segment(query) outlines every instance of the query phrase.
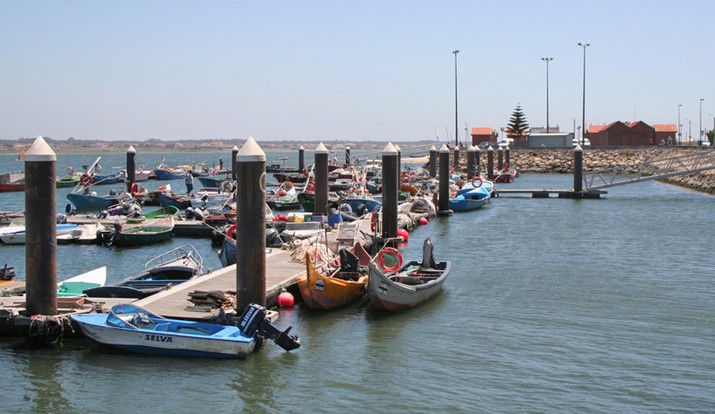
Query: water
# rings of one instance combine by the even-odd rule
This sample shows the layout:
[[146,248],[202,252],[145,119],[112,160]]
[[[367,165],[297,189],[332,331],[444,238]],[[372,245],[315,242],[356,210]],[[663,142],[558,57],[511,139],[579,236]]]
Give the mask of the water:
[[[709,233],[715,228],[714,198],[652,181],[612,188],[604,200],[535,199],[524,197],[494,199],[484,210],[440,218],[414,231],[403,253],[407,258],[418,257],[424,237],[433,238],[437,258],[455,262],[443,293],[420,308],[397,314],[378,314],[362,303],[327,314],[299,308],[280,311],[280,327],[292,325],[304,345],[290,354],[270,345],[242,361],[220,361],[138,356],[104,349],[84,340],[67,340],[62,348],[43,350],[24,349],[21,339],[0,339],[0,377],[6,385],[0,403],[1,412],[156,412],[209,410],[216,413],[241,412],[535,412],[590,413],[715,412],[715,283],[712,276],[715,265]],[[58,271],[80,260],[83,267],[108,263],[111,274],[144,264],[144,250],[118,250],[86,246],[58,246]],[[567,188],[572,181],[569,175],[521,175],[512,188]],[[208,239],[174,240],[170,243],[191,242],[214,261]],[[16,247],[0,245],[0,256],[18,258]]]

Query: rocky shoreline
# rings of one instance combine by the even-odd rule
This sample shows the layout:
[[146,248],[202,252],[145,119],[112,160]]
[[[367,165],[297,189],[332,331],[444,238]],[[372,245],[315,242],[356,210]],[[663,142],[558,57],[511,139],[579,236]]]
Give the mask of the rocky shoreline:
[[[620,167],[631,173],[637,172],[636,166],[644,162],[675,157],[688,154],[694,151],[712,151],[711,149],[691,148],[655,147],[657,148],[649,148],[610,149],[590,148],[584,152],[584,171],[591,171],[606,170]],[[550,173],[573,174],[573,153],[571,149],[521,149],[517,148],[510,151],[510,163],[522,173]],[[673,177],[661,180],[665,182],[708,194],[715,194],[715,170],[709,170],[693,174]],[[486,152],[482,151],[482,164],[486,158]]]

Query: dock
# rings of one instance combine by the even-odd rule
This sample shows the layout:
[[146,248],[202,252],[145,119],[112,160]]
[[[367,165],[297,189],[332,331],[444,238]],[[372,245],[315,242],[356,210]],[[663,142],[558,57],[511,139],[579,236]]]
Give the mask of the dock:
[[608,191],[598,190],[575,191],[572,189],[506,189],[500,188],[494,191],[497,198],[503,195],[530,194],[532,198],[549,198],[553,194],[559,198],[582,199],[593,199],[600,198],[600,196],[607,193]]

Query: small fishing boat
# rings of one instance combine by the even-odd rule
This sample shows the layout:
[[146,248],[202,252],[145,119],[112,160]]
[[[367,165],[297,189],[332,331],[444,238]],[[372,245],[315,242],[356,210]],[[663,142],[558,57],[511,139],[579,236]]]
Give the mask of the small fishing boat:
[[243,359],[260,346],[256,336],[268,337],[284,349],[288,351],[298,348],[300,344],[298,337],[289,335],[290,327],[282,332],[275,328],[266,317],[267,311],[259,305],[249,305],[241,317],[239,325],[227,325],[165,318],[140,307],[130,304],[119,304],[112,307],[108,314],[88,314],[72,315],[71,317],[80,327],[84,335],[101,344],[128,351],[166,356],[181,356]]
[[154,175],[154,171],[151,169],[143,167],[139,167],[135,169],[135,173],[134,180],[136,182],[145,181],[147,180]]
[[451,261],[435,262],[433,254],[433,244],[430,238],[424,240],[422,262],[410,261],[402,266],[402,257],[396,249],[388,247],[381,249],[375,261],[370,262],[369,271],[368,294],[373,307],[380,310],[397,311],[414,307],[430,299],[440,292],[451,269]]
[[103,286],[106,282],[107,275],[106,270],[106,266],[101,267],[79,275],[70,278],[58,283],[57,293],[58,297],[65,297],[86,296],[83,292],[84,290]]
[[131,276],[116,284],[91,288],[84,291],[87,296],[95,297],[142,298],[158,292],[165,289],[169,284],[174,285],[179,284],[203,274],[203,258],[192,245],[183,245],[168,251],[146,262],[144,272]]
[[164,159],[160,164],[154,171],[157,180],[163,180],[180,179],[184,178],[186,171],[180,168],[172,168],[164,164]]
[[81,174],[74,171],[73,167],[68,166],[65,171],[67,174],[64,176],[57,179],[56,184],[56,188],[74,187],[78,184],[81,178]]
[[78,224],[76,228],[72,229],[67,233],[63,234],[57,236],[57,242],[60,244],[71,244],[75,243],[82,244],[93,244],[98,242],[98,234],[105,229],[103,225],[99,223],[88,223],[86,224]]
[[491,190],[494,184],[489,181],[484,181],[480,178],[476,177],[469,183],[470,185],[465,184],[459,191],[451,193],[449,203],[451,211],[469,211],[482,208],[487,203],[491,197]]
[[0,174],[0,192],[16,192],[25,190],[25,177],[23,173],[19,172],[13,172],[9,173]]
[[15,275],[15,268],[5,263],[4,267],[0,269],[0,280],[7,281],[11,280]]
[[340,249],[340,265],[335,271],[325,274],[316,268],[308,253],[306,253],[306,274],[300,276],[297,280],[297,284],[304,302],[310,309],[330,310],[348,305],[356,301],[366,293],[366,287],[368,282],[367,267],[370,261],[370,256],[360,243],[356,243],[352,249]]
[[512,168],[506,163],[501,170],[495,171],[494,176],[494,183],[510,183],[514,182],[517,175],[518,175],[518,171],[516,169]]
[[[15,220],[9,227],[0,228],[0,241],[6,244],[15,244],[13,245],[25,244],[26,238],[26,228],[24,222],[24,217],[23,219]],[[57,237],[61,236],[68,233],[72,230],[77,228],[78,224],[57,224],[56,227]]]
[[173,236],[174,220],[171,216],[141,221],[137,224],[129,223],[125,226],[119,221],[115,222],[113,228],[100,232],[100,237],[107,245],[122,246],[136,246],[155,243],[167,240]]

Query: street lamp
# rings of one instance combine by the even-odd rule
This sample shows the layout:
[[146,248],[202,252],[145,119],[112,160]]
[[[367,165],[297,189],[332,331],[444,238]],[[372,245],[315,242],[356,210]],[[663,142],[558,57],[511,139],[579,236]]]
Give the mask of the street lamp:
[[698,139],[699,145],[702,145],[702,137],[703,133],[702,126],[702,103],[704,100],[704,98],[700,98],[700,111],[699,132]]
[[542,57],[541,60],[546,62],[546,132],[548,135],[549,131],[549,69],[548,71],[549,66],[549,62],[553,60],[553,58],[547,57]]
[[583,80],[582,85],[583,83],[582,96],[582,136],[581,141],[582,145],[585,141],[584,139],[585,131],[585,87],[586,65],[586,48],[591,45],[588,43],[580,43],[580,41],[577,45],[583,47]]
[[680,120],[680,109],[682,106],[682,104],[678,104],[678,122],[677,131],[678,139],[676,140],[678,145],[679,144],[682,142],[681,125],[682,127]]
[[459,52],[459,50],[454,50],[453,52],[455,59],[455,147],[459,147],[458,140],[458,103],[457,72],[457,55]]

